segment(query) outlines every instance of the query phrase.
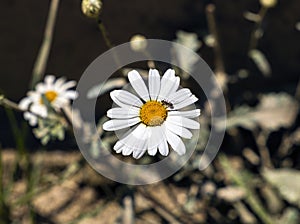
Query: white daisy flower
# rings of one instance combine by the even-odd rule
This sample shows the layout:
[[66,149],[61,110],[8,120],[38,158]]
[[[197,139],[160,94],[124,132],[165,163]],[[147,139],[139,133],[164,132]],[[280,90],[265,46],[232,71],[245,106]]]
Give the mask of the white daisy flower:
[[76,81],[70,81],[66,82],[65,78],[60,78],[56,80],[53,75],[47,75],[43,83],[38,83],[35,88],[35,91],[29,91],[26,97],[21,100],[19,104],[20,109],[26,111],[24,114],[24,118],[29,121],[30,125],[34,126],[37,124],[38,116],[45,118],[48,114],[48,110],[46,105],[44,101],[47,99],[52,108],[57,111],[65,106],[69,105],[70,101],[76,99],[79,94],[75,91],[69,89],[76,85]]
[[148,81],[148,89],[139,73],[135,69],[127,74],[131,85],[138,96],[124,90],[115,90],[110,93],[111,98],[119,107],[113,108],[107,111],[107,116],[113,119],[103,123],[103,129],[107,131],[114,131],[134,126],[136,127],[130,130],[128,134],[119,140],[114,146],[114,150],[118,153],[122,153],[124,156],[132,154],[134,158],[138,159],[147,151],[149,155],[154,156],[158,151],[162,156],[167,156],[169,152],[168,144],[180,155],[185,154],[186,149],[181,137],[188,139],[192,138],[192,132],[188,129],[200,129],[200,123],[190,118],[197,118],[200,114],[200,109],[196,109],[187,111],[180,111],[185,107],[193,104],[199,99],[186,88],[179,89],[180,78],[175,76],[175,71],[172,69],[167,70],[161,79],[159,72],[155,69],[150,69]]

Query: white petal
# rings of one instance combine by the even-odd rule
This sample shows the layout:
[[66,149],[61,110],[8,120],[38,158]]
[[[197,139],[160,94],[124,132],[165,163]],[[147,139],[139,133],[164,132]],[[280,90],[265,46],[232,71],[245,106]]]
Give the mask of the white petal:
[[175,134],[168,130],[166,130],[166,135],[168,143],[170,144],[174,151],[175,151],[180,155],[184,155],[186,151],[186,150],[185,146],[180,137],[179,137]]
[[123,142],[122,144],[120,140],[118,141],[117,141],[113,148],[116,152],[116,153],[120,153],[122,151],[124,144],[123,146]]
[[148,131],[148,150],[153,150],[153,149],[158,147],[158,146],[162,141],[163,132],[163,128],[160,126],[156,126],[152,127],[147,127]]
[[166,122],[168,122],[174,124],[178,126],[180,126],[191,129],[200,129],[200,123],[194,120],[188,118],[177,116],[168,116],[166,120]]
[[132,71],[128,73],[128,78],[132,86],[136,92],[142,99],[146,101],[150,100],[149,93],[145,84],[142,78],[139,73],[135,70]]
[[69,81],[65,83],[60,86],[59,91],[65,91],[76,86],[77,82],[75,81]]
[[62,97],[58,97],[53,101],[52,100],[51,104],[54,108],[59,109],[64,107],[70,103],[69,99]]
[[125,146],[123,146],[122,151],[122,155],[126,156],[130,155],[133,151],[133,149],[129,147]]
[[110,120],[104,123],[103,125],[103,129],[107,131],[113,131],[118,130],[132,126],[140,122],[140,119],[138,118],[131,118],[133,119],[119,120]]
[[47,88],[44,83],[38,83],[35,87],[36,91],[41,94],[45,93],[47,89]]
[[169,151],[168,145],[166,140],[164,137],[162,141],[159,145],[158,148],[161,155],[166,156],[168,155]]
[[164,75],[162,78],[161,83],[160,92],[158,97],[158,101],[159,100],[167,99],[168,96],[172,94],[177,90],[179,86],[180,79],[179,77],[175,77],[175,71],[171,69],[169,69]]
[[151,156],[157,155],[156,154],[158,150],[158,148],[156,147],[152,149],[148,149],[148,154]]
[[149,87],[149,91],[150,97],[152,100],[156,100],[158,96],[160,89],[160,77],[159,72],[155,69],[150,69],[149,72],[149,77],[148,81]]
[[68,90],[68,91],[62,93],[61,96],[68,99],[75,100],[78,96],[78,92],[72,90]]
[[191,139],[192,137],[192,133],[187,129],[181,126],[179,126],[169,122],[166,122],[166,125],[167,129],[175,134],[187,139]]
[[47,117],[47,113],[48,114],[46,106],[41,104],[32,104],[30,108],[30,110],[31,112],[44,118]]
[[32,127],[33,126],[37,125],[37,122],[38,120],[36,116],[29,112],[25,112],[24,114],[24,118],[26,121],[27,119],[29,123]]
[[197,100],[198,102],[198,98],[195,96],[193,95],[189,97],[189,98],[182,102],[177,104],[175,104],[177,103],[173,104],[175,110],[181,109],[190,105],[196,102]]
[[164,74],[161,81],[161,88],[162,88],[166,85],[166,81],[167,83],[169,79],[175,78],[175,71],[172,69],[168,69]]
[[192,95],[191,91],[189,89],[185,88],[184,88],[182,89],[181,89],[174,93],[169,96],[168,95],[168,100],[174,103],[179,103],[183,101]]
[[54,79],[55,81],[55,76],[51,75],[47,75],[45,78],[45,81],[47,88],[52,87],[53,87]]
[[31,101],[30,97],[26,97],[22,99],[19,104],[19,108],[22,110],[28,110],[29,105],[32,103],[32,99]]
[[107,111],[107,115],[109,118],[122,119],[126,119],[136,117],[140,116],[139,115],[139,109],[135,107],[130,107],[132,108],[113,108]]
[[66,81],[67,80],[63,77],[62,77],[58,79],[57,79],[54,85],[54,90],[59,91]]
[[128,105],[124,103],[121,102],[115,95],[114,91],[112,91],[111,93],[110,91],[110,96],[111,98],[114,102],[115,103],[120,107],[125,108],[131,108],[132,106],[133,105]]
[[32,100],[32,102],[36,103],[40,103],[41,97],[41,93],[39,93],[34,91],[30,91],[27,93],[28,97]]
[[146,151],[147,150],[137,150],[133,151],[133,157],[136,159],[138,159],[142,157]]
[[194,118],[200,116],[200,109],[193,109],[195,110],[183,111],[172,111],[168,112],[168,116],[182,116],[188,118]]
[[145,152],[147,148],[147,137],[148,135],[146,127],[144,124],[141,124],[127,136],[124,139],[120,140],[125,146],[133,150],[133,157],[136,159],[140,158]]
[[120,107],[125,108],[130,108],[134,106],[130,104],[126,104],[120,101],[116,96],[116,93],[118,92],[112,91],[110,94],[111,98],[114,102],[115,103]]
[[148,134],[147,127],[142,124],[141,126],[143,127],[142,130],[137,133],[133,134],[132,137],[133,142],[131,143],[133,148],[134,152],[136,151],[137,152],[133,154],[137,156],[134,156],[135,159],[141,155],[142,152],[142,156],[144,154],[147,148],[147,143],[148,137],[147,139]]
[[135,107],[140,107],[144,104],[143,103],[138,97],[127,91],[123,90],[115,90],[111,92],[111,95],[113,95],[115,99],[116,98],[122,103],[128,105],[137,106]]

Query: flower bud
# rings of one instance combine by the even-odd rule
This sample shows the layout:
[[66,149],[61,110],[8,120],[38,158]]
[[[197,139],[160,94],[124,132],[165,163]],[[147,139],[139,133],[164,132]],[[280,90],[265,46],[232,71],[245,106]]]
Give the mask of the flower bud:
[[146,36],[140,35],[134,35],[130,40],[130,45],[132,50],[135,51],[139,52],[140,51],[144,51],[146,49],[147,45],[147,41],[145,37]]
[[84,15],[88,17],[89,18],[96,18],[100,15],[102,7],[102,3],[101,0],[82,0],[81,8]]
[[266,8],[270,8],[275,6],[277,4],[277,0],[260,0],[260,4]]

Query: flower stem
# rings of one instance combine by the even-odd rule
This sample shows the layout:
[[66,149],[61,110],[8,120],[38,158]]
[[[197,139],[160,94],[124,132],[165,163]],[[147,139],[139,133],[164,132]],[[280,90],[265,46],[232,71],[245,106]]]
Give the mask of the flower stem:
[[4,97],[4,95],[0,95],[0,105],[4,106],[4,107],[13,109],[19,111],[23,111],[19,108],[18,104],[15,103],[11,101]]
[[51,3],[47,20],[46,27],[44,32],[44,36],[43,41],[33,68],[31,84],[30,85],[32,90],[36,83],[40,81],[44,73],[46,68],[49,55],[53,37],[53,33],[55,25],[56,18],[59,2],[59,0],[52,0]]
[[[109,49],[113,48],[114,46],[111,41],[109,37],[108,31],[107,31],[106,27],[101,19],[98,19],[98,27],[101,32],[101,33],[106,45]],[[121,67],[121,65],[118,55],[114,52],[116,51],[112,51],[112,54],[115,62],[117,66]]]
[[102,20],[98,20],[98,24],[99,30],[100,30],[106,45],[107,45],[108,48],[110,48],[114,47],[110,39],[106,28]]

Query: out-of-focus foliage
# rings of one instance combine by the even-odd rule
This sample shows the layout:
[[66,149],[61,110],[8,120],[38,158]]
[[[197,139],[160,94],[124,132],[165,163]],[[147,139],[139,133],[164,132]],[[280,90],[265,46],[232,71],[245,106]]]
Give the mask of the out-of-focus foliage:
[[276,188],[277,188],[284,199],[300,208],[300,171],[292,169],[286,168],[281,168],[283,169],[269,170],[267,169],[263,171],[263,177],[271,184]]
[[271,94],[262,95],[259,103],[254,109],[246,105],[235,108],[228,116],[227,123],[227,127],[228,129],[233,127],[240,126],[250,130],[252,130],[258,126],[266,130],[271,131],[275,131],[281,128],[289,128],[295,121],[299,108],[299,104],[294,98],[289,95],[285,93],[269,93]]

